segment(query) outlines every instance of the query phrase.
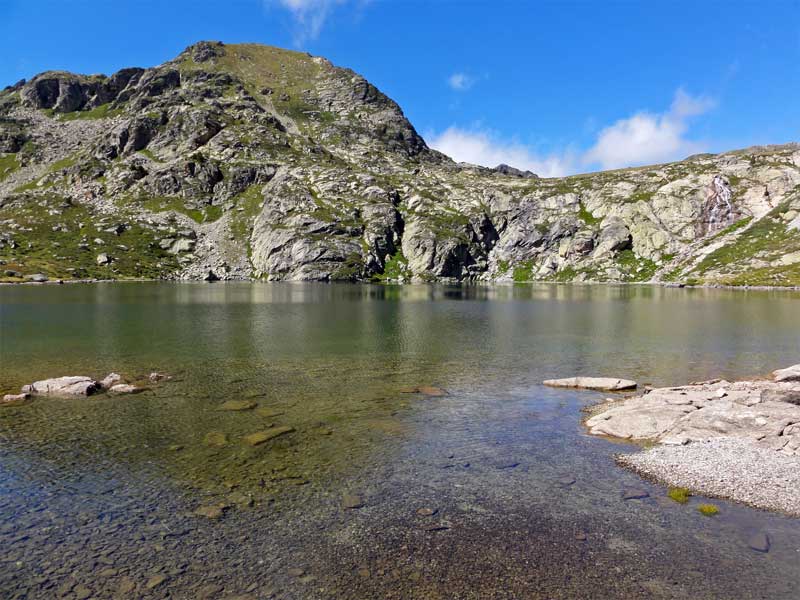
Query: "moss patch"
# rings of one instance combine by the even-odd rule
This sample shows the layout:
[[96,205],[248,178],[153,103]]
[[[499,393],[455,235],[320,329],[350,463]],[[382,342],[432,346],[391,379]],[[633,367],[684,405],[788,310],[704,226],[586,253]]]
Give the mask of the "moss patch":
[[705,516],[713,516],[719,513],[719,509],[716,505],[710,504],[700,504],[696,507],[698,511]]
[[676,487],[668,489],[668,497],[675,501],[679,503],[684,504],[688,502],[691,495],[691,493],[689,489],[681,487]]

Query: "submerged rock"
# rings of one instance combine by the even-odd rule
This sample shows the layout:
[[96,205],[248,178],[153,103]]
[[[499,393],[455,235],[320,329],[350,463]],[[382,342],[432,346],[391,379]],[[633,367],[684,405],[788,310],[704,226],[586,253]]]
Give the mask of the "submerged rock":
[[441,388],[436,387],[432,386],[419,386],[418,391],[424,395],[434,397],[439,397],[447,395],[447,391]]
[[65,396],[88,396],[101,390],[101,384],[90,377],[82,376],[64,376],[64,377],[42,380],[33,383],[22,388],[22,392],[34,395]]
[[141,388],[130,384],[123,383],[119,383],[112,386],[107,391],[111,394],[117,395],[128,394],[133,394],[143,392],[145,388]]
[[758,532],[750,537],[747,542],[749,547],[754,550],[759,552],[766,553],[770,550],[771,545],[769,536],[763,532]]
[[252,401],[246,400],[229,400],[220,405],[219,410],[228,411],[242,411],[251,410],[257,407],[257,403]]
[[16,405],[21,404],[25,402],[30,399],[31,395],[32,394],[25,392],[18,394],[6,394],[3,396],[2,403],[4,405]]
[[364,507],[364,502],[361,496],[353,494],[345,494],[342,499],[342,507],[346,509],[356,509]]
[[101,388],[108,389],[117,384],[123,382],[122,376],[117,373],[112,372],[108,375],[102,380],[100,382]]
[[424,395],[434,397],[438,397],[447,395],[447,391],[441,388],[436,387],[432,386],[412,386],[410,387],[406,387],[399,389],[400,393],[406,393],[413,394],[420,393]]
[[216,505],[202,505],[195,509],[194,513],[196,516],[200,516],[205,517],[212,520],[218,520],[223,516],[224,512],[224,506]]
[[289,426],[278,426],[250,434],[243,438],[246,443],[252,446],[258,446],[270,440],[288,433],[294,432],[294,428]]
[[635,389],[638,384],[634,381],[625,379],[601,377],[584,377],[578,376],[568,378],[545,380],[543,384],[551,387],[574,388],[603,391],[622,391]]
[[623,492],[623,500],[628,500],[643,499],[649,497],[649,493],[645,490],[633,489],[628,489]]
[[223,447],[228,443],[227,437],[224,433],[220,432],[213,431],[206,434],[203,441],[206,446],[220,448],[218,447]]

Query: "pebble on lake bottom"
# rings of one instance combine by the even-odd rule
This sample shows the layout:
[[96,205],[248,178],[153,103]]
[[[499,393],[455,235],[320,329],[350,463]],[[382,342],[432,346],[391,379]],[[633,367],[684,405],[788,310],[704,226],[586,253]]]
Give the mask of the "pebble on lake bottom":
[[770,552],[771,542],[769,536],[763,532],[758,532],[750,537],[747,542],[749,547],[753,550],[764,553]]
[[229,400],[220,405],[219,409],[223,411],[245,411],[254,409],[258,406],[256,402],[249,400]]
[[159,586],[165,582],[167,578],[164,575],[158,574],[153,576],[146,582],[145,586],[148,590],[153,589]]
[[623,493],[623,500],[628,500],[643,499],[649,497],[649,493],[645,490],[631,489],[626,489]]
[[363,507],[364,503],[362,497],[358,495],[352,494],[345,494],[342,499],[342,507],[345,509],[357,509]]

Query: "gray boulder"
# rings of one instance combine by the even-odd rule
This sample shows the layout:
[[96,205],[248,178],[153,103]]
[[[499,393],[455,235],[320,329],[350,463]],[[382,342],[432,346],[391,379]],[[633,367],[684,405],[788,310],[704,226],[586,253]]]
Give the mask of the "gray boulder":
[[773,374],[775,381],[779,382],[800,381],[800,363],[792,366],[774,371]]
[[573,388],[604,391],[622,391],[635,389],[638,384],[634,381],[625,379],[601,377],[583,377],[579,376],[567,378],[546,380],[542,384],[552,387]]
[[33,395],[60,396],[89,396],[103,389],[100,383],[89,377],[83,376],[66,376],[62,377],[37,381],[22,388],[22,393],[29,393]]

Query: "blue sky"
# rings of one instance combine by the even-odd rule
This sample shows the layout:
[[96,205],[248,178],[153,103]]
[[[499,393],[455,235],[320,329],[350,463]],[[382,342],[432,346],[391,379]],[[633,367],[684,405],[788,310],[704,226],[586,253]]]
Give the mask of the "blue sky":
[[305,50],[360,72],[398,102],[428,143],[459,159],[493,166],[501,161],[552,175],[679,159],[696,152],[725,150],[756,144],[800,141],[800,0],[757,2],[523,2],[344,0],[124,1],[0,1],[0,86],[47,69],[110,73],[124,66],[150,66],[171,58],[189,44],[201,39],[260,43]]

